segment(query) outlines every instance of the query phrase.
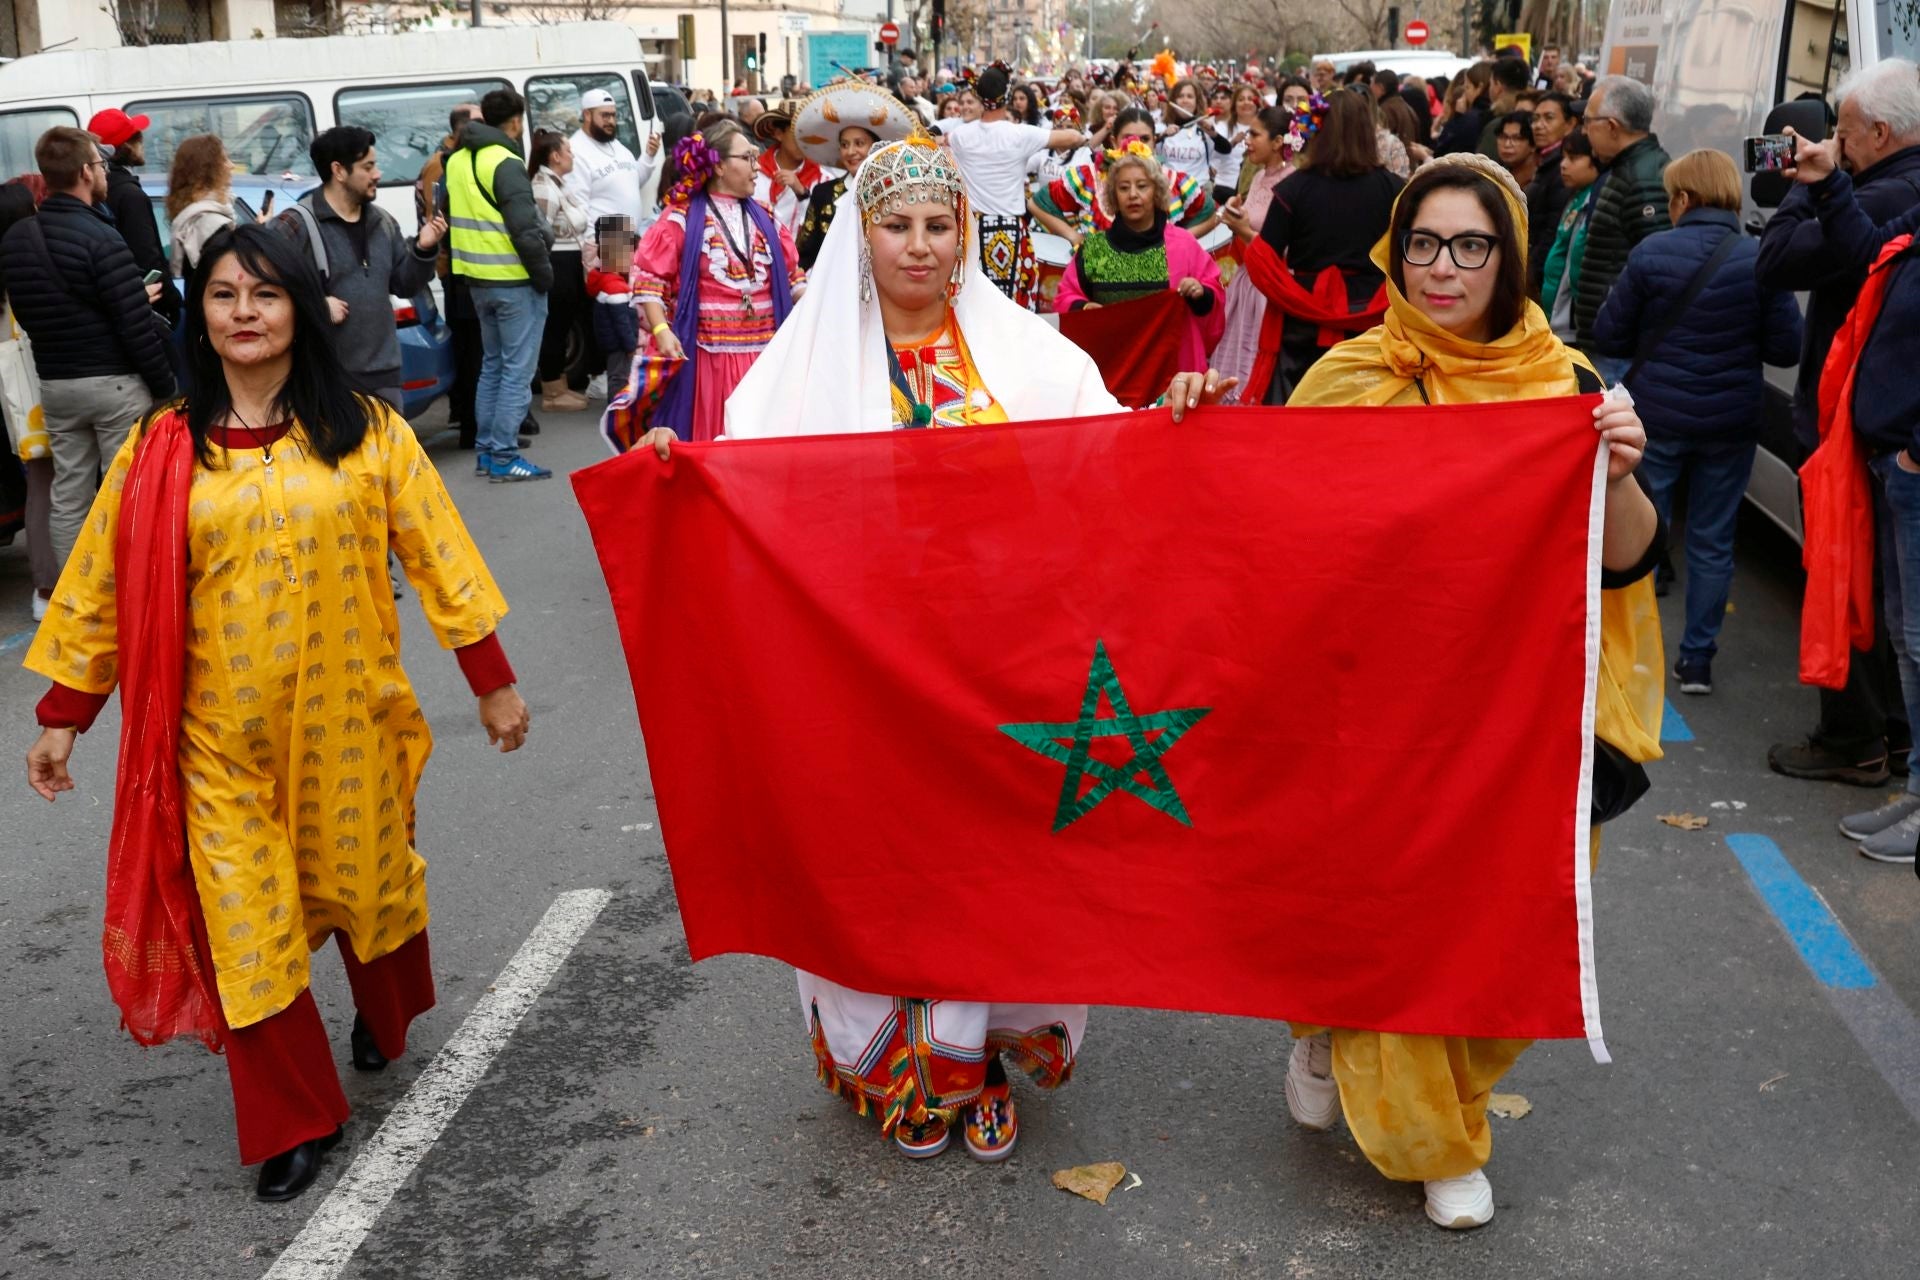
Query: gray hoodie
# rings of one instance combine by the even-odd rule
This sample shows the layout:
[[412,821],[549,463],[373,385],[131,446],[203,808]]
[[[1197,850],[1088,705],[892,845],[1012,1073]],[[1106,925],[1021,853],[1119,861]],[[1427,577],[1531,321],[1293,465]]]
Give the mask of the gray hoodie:
[[[298,201],[312,212],[319,227],[328,266],[327,293],[348,303],[348,317],[335,328],[336,350],[358,390],[369,393],[400,385],[401,357],[389,294],[408,298],[425,288],[434,275],[436,251],[419,252],[416,240],[406,239],[393,217],[371,202],[362,208],[361,221],[365,234],[364,259],[357,227],[339,216],[318,188]],[[291,209],[276,217],[274,223],[310,254],[306,221]]]

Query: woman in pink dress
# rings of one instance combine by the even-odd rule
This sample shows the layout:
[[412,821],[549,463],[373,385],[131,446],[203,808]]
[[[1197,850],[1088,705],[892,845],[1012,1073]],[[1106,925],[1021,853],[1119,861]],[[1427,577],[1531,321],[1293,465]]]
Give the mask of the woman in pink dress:
[[[1260,111],[1247,137],[1245,165],[1254,172],[1245,192],[1224,204],[1221,215],[1243,247],[1258,237],[1277,184],[1294,171],[1287,143],[1293,114],[1282,106]],[[1224,376],[1237,378],[1243,387],[1255,361],[1267,300],[1245,271],[1236,272],[1226,289],[1225,330],[1211,357],[1211,365]],[[1239,404],[1237,386],[1223,403]]]
[[725,402],[791,310],[802,276],[792,238],[752,196],[758,150],[737,123],[723,120],[681,142],[673,155],[679,177],[666,200],[666,210],[642,240],[635,261],[635,295],[655,353],[682,362],[668,380],[648,425],[670,428],[682,439],[705,442],[723,433]]

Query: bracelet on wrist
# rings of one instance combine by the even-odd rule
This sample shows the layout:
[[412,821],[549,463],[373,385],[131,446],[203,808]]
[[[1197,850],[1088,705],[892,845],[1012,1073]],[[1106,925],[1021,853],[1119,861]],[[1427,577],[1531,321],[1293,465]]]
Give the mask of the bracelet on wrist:
[[668,322],[663,321],[653,326],[650,331],[651,336],[657,337],[662,333],[672,328]]

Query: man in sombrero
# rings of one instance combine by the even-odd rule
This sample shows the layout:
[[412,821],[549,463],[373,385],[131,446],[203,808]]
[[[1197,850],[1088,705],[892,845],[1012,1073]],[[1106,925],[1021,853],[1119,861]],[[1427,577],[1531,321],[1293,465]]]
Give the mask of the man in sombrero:
[[801,154],[823,169],[838,165],[839,173],[813,185],[795,241],[801,268],[810,271],[824,241],[838,202],[870,150],[881,143],[904,140],[917,124],[906,105],[879,86],[855,80],[842,80],[815,92],[797,105],[789,137],[796,140]]
[[802,152],[793,126],[799,103],[787,99],[757,117],[751,126],[753,135],[764,146],[757,162],[753,199],[773,212],[775,222],[791,236],[798,233],[812,188],[820,182],[838,174],[838,169],[820,164]]

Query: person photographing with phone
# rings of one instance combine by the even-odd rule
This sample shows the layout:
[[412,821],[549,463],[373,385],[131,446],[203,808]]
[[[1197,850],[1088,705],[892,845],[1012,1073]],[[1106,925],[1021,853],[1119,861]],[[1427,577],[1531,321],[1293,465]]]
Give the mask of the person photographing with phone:
[[[1834,195],[1811,181],[1814,169],[1796,170],[1797,184],[1769,219],[1760,241],[1756,271],[1763,287],[1810,293],[1793,403],[1793,431],[1802,450],[1811,451],[1818,442],[1818,412],[1822,374],[1831,347],[1866,280],[1868,260],[1852,260],[1831,240],[1820,206]],[[1913,781],[1905,766],[1912,737],[1892,643],[1880,630],[1869,649],[1855,652],[1843,689],[1819,689],[1820,711],[1817,724],[1802,740],[1778,743],[1768,752],[1769,767],[1788,777],[1872,787],[1884,786],[1893,770]],[[1885,225],[1920,203],[1920,72],[1911,60],[1887,59],[1849,75],[1839,86],[1837,126],[1832,146],[1860,211],[1875,225]],[[1920,798],[1902,797],[1895,823],[1920,810]],[[1845,827],[1851,835],[1876,824],[1848,818]]]

